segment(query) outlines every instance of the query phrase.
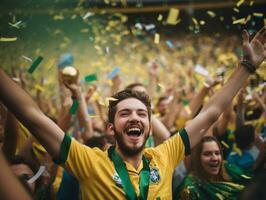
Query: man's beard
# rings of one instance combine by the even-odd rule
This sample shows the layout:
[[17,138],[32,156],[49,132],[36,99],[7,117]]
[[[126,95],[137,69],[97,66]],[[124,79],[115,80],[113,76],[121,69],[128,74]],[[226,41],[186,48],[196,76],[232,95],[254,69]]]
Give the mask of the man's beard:
[[[144,148],[149,135],[149,134],[144,135],[144,140],[143,144],[139,147],[132,148],[127,146],[124,141],[123,137],[123,133],[117,131],[115,127],[114,128],[114,134],[115,132],[114,136],[119,147],[124,154],[131,157],[132,156],[134,156],[140,153]],[[144,132],[143,134],[145,134]]]

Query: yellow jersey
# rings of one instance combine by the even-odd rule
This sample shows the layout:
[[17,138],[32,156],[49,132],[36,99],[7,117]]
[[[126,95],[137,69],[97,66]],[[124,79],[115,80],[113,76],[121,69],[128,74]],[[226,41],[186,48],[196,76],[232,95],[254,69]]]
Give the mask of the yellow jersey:
[[[97,148],[91,148],[79,143],[75,140],[66,135],[61,146],[61,153],[59,161],[56,161],[63,163],[63,167],[71,173],[80,183],[81,195],[81,199],[91,199],[96,200],[117,199],[121,200],[126,198],[125,193],[123,190],[120,177],[116,171],[113,163],[108,156],[108,151],[103,151]],[[144,156],[149,160],[150,174],[150,181],[147,199],[152,200],[158,199],[163,200],[167,200],[172,199],[172,175],[175,168],[184,157],[185,155],[190,153],[190,149],[188,137],[185,129],[182,129],[179,134],[174,135],[163,143],[154,148],[148,148],[144,149]],[[143,163],[141,163],[137,170],[129,163],[125,162],[130,179],[137,195],[139,196],[139,186],[140,172],[143,167]]]

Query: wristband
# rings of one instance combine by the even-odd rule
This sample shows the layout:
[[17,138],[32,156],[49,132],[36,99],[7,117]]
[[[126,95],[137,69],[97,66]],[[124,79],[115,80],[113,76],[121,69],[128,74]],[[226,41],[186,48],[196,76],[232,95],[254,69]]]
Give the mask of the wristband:
[[243,60],[242,62],[241,60],[241,65],[246,68],[248,72],[252,74],[255,73],[256,69],[256,67],[248,61],[247,60]]

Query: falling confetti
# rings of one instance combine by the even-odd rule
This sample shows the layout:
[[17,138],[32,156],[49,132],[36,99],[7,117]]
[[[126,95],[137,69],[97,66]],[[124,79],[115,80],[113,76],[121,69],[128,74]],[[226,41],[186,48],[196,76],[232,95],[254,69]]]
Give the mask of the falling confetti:
[[17,37],[9,38],[4,37],[0,37],[0,42],[12,42],[17,40]]
[[157,33],[155,33],[154,38],[154,42],[155,44],[159,44],[160,39],[160,35]]
[[42,61],[43,59],[42,55],[41,57],[40,55],[33,63],[29,69],[28,68],[28,72],[32,74],[34,71]]
[[170,10],[168,14],[168,16],[166,22],[166,23],[170,25],[176,25],[178,21],[177,21],[179,14],[179,9],[171,8],[170,9]]

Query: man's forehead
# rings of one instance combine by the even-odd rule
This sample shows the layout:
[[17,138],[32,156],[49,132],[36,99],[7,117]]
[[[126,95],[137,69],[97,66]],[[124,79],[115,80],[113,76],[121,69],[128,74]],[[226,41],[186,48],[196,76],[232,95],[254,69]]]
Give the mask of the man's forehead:
[[132,98],[128,98],[126,99],[125,99],[121,101],[117,104],[117,111],[122,110],[128,109],[129,110],[146,110],[147,112],[147,108],[144,103],[139,100],[140,99]]

